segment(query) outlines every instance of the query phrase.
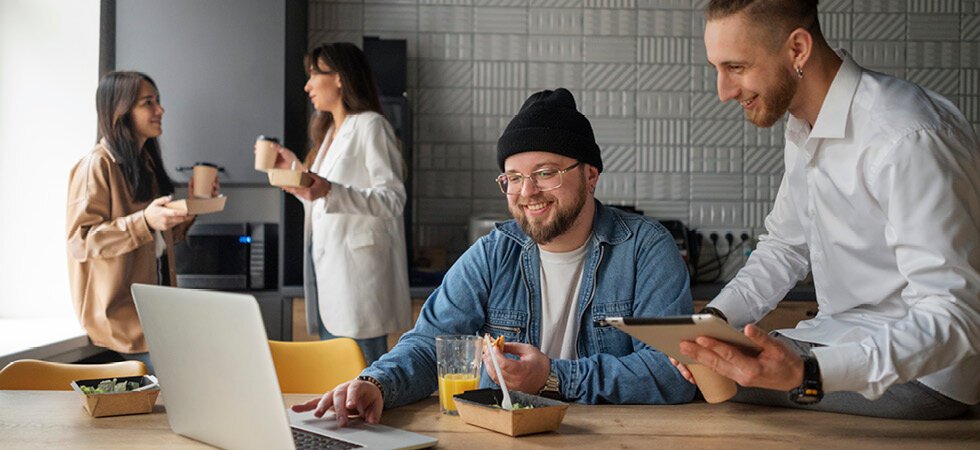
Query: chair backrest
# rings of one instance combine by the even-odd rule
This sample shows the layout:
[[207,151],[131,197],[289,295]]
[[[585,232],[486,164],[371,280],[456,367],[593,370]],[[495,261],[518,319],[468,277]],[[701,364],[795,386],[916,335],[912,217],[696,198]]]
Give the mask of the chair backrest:
[[367,366],[362,352],[355,340],[348,338],[336,338],[322,341],[292,342],[269,341],[273,360],[282,393],[320,394],[332,389],[339,384],[353,379]]
[[139,376],[146,375],[146,366],[140,361],[128,361],[100,364],[71,364],[28,359],[12,361],[7,366],[0,370],[0,390],[71,390],[70,382],[77,380]]

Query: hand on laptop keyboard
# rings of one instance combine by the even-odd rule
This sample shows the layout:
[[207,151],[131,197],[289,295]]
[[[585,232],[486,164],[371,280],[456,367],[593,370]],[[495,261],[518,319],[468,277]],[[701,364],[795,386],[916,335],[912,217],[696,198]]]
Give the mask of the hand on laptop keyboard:
[[[314,410],[314,416],[319,418],[329,411],[336,411],[335,405],[341,405],[351,412],[362,417],[368,423],[376,424],[380,422],[383,406],[383,400],[381,390],[371,382],[360,380],[354,380],[341,384],[318,399],[313,399],[305,403],[291,406],[294,412],[303,412]],[[349,419],[348,414],[336,414],[336,420],[340,426],[347,426]]]

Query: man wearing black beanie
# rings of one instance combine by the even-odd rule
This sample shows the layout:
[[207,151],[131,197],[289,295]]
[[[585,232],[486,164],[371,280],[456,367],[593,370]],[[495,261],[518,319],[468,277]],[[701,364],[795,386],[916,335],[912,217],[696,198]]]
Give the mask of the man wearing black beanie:
[[[394,407],[428,397],[437,387],[436,335],[489,335],[506,339],[503,349],[484,350],[484,365],[493,367],[489,353],[494,351],[507,387],[514,390],[584,403],[670,404],[691,401],[696,391],[673,367],[667,357],[613,327],[598,325],[596,320],[614,316],[646,317],[691,314],[693,310],[686,267],[669,232],[654,220],[603,206],[593,195],[603,164],[590,122],[577,110],[573,95],[563,88],[533,93],[507,127],[498,143],[498,162],[503,172],[495,180],[515,220],[496,224],[495,229],[468,249],[453,265],[423,307],[415,327],[401,338],[396,346],[354,380],[294,409],[313,410],[321,416],[336,403],[358,411],[369,421],[377,422],[383,407]],[[481,387],[493,386],[498,380],[495,370],[484,371]]]

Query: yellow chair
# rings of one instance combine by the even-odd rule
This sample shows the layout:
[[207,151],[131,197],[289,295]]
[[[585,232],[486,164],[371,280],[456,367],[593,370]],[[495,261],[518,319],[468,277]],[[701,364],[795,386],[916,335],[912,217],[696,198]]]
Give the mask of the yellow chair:
[[77,380],[137,376],[146,375],[146,367],[142,362],[134,360],[102,364],[71,364],[29,359],[12,361],[7,366],[0,370],[0,390],[71,390],[70,382]]
[[355,340],[348,338],[336,338],[322,341],[288,342],[269,340],[270,348],[282,393],[297,393],[306,394],[323,393],[346,381],[353,379],[367,366],[362,352]]

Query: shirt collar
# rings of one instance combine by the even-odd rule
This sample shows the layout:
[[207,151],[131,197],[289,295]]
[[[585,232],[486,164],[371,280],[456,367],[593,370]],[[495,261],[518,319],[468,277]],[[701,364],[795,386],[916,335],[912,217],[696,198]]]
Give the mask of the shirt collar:
[[[862,70],[844,49],[840,49],[836,51],[842,59],[842,63],[825,97],[815,124],[809,134],[809,138],[845,138],[847,120],[851,105],[861,77]],[[808,127],[805,121],[790,114],[787,124],[787,131],[796,134],[805,131]]]

